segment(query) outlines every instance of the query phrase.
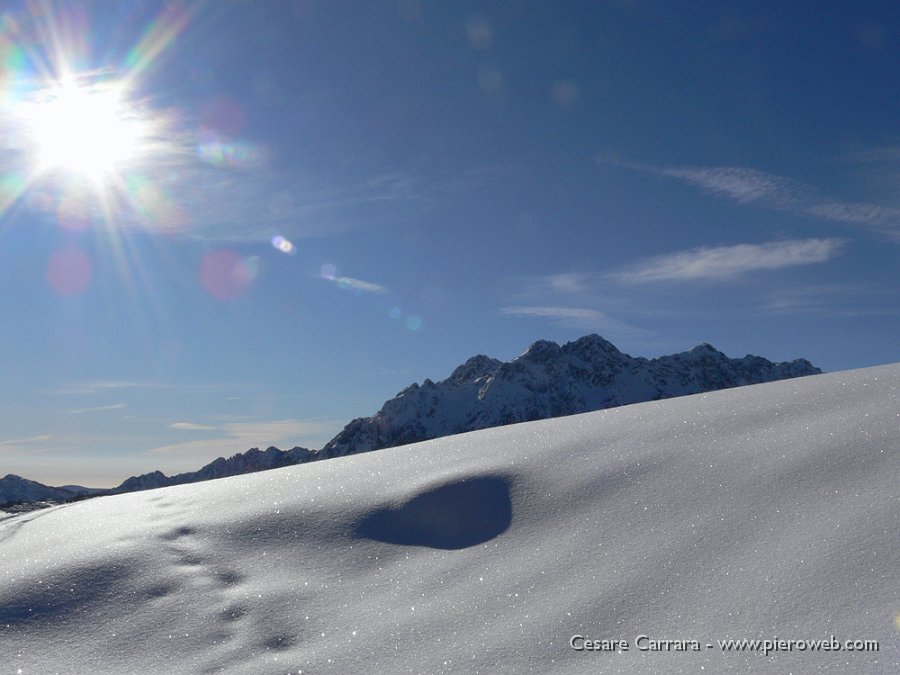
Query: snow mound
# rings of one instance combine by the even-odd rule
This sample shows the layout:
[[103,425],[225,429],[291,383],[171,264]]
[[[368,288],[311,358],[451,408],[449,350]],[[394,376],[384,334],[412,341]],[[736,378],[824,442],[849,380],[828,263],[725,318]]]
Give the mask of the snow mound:
[[[27,673],[695,673],[699,672],[900,673],[900,591],[898,487],[900,483],[900,364],[740,388],[480,431],[370,453],[189,485],[93,499],[0,520],[0,656],[7,671]],[[879,651],[722,651],[720,639],[839,640],[878,640]],[[614,651],[575,649],[573,644],[618,640]]]

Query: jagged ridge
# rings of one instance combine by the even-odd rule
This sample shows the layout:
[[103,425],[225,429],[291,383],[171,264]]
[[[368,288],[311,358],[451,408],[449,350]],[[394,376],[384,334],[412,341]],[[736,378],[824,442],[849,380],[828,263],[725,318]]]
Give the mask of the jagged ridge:
[[653,359],[631,357],[598,335],[589,335],[562,346],[547,340],[536,341],[524,354],[507,363],[477,355],[455,370],[449,378],[436,384],[426,379],[422,385],[411,385],[390,400],[372,417],[354,419],[318,453],[317,458],[334,457],[401,445],[496,426],[581,413],[629,404],[822,373],[805,359],[778,364],[753,355],[733,360],[705,342],[689,351]]
[[129,478],[116,488],[115,492],[128,492],[202,481],[271,469],[303,463],[313,458],[315,453],[305,448],[295,447],[285,452],[271,445],[264,452],[254,447],[243,453],[237,453],[229,458],[220,457],[196,471],[179,474],[169,477],[159,471]]
[[[112,491],[120,493],[202,481],[402,445],[497,426],[588,412],[617,406],[822,373],[805,358],[777,364],[753,354],[734,360],[705,343],[686,352],[650,359],[629,356],[598,335],[592,334],[561,346],[545,339],[535,342],[521,355],[507,363],[481,354],[470,358],[442,381],[410,385],[388,401],[374,416],[354,419],[318,452],[299,447],[284,451],[272,446],[261,452],[257,447],[227,458],[220,457],[199,470],[170,477],[158,471],[129,478]],[[64,499],[60,497],[38,496],[33,499]]]

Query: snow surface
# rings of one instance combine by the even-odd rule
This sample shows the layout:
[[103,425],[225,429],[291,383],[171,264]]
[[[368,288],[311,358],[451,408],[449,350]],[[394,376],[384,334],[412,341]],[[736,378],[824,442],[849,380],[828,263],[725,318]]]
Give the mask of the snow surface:
[[[897,365],[790,380],[487,430],[377,452],[165,489],[100,498],[16,516],[0,521],[0,663],[5,673],[688,673],[757,672],[900,673],[900,508],[900,369]],[[723,653],[712,643],[725,638],[828,639],[878,639],[878,653],[824,652]],[[701,652],[639,652],[634,641],[641,634],[657,639],[698,639]],[[577,652],[568,646],[571,635],[630,642],[627,653]]]

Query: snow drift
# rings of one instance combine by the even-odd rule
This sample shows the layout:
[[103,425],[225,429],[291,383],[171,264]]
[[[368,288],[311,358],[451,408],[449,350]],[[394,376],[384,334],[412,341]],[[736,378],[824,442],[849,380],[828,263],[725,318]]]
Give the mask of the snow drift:
[[[758,385],[468,433],[393,449],[202,483],[102,498],[7,518],[0,523],[0,650],[9,672],[36,673],[677,673],[761,672],[900,673],[900,592],[898,487],[900,483],[900,364]],[[878,651],[789,649],[723,652],[720,639],[829,640],[856,640],[878,641]]]

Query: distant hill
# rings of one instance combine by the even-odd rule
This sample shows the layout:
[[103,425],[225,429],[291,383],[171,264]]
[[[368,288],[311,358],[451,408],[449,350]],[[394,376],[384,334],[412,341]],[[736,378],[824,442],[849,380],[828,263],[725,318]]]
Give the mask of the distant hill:
[[298,447],[285,451],[270,446],[264,452],[256,448],[252,448],[243,453],[237,453],[227,459],[220,457],[196,471],[184,473],[169,477],[159,471],[130,478],[113,490],[118,493],[149,489],[202,481],[294,465],[308,461],[316,455],[313,451]]
[[79,486],[53,487],[12,474],[8,474],[0,480],[0,507],[7,506],[14,504],[40,501],[63,502],[70,501],[74,498],[86,494],[92,494],[101,493],[106,491],[86,488]]

